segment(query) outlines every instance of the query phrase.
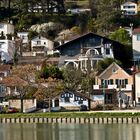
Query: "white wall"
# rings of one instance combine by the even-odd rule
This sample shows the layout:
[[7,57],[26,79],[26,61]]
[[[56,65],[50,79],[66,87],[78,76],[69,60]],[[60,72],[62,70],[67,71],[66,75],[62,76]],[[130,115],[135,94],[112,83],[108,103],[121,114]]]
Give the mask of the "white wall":
[[19,39],[22,39],[22,43],[28,43],[28,32],[19,32],[18,31],[17,36],[21,38]]
[[[136,15],[137,13],[137,5],[138,4],[134,3],[127,2],[121,5],[121,10],[127,12],[123,14],[128,15]],[[134,6],[134,8],[128,8],[128,6]],[[130,12],[135,12],[133,13],[128,13]],[[124,6],[125,6],[125,7],[124,8]]]
[[0,23],[0,35],[2,31],[4,34],[4,35],[9,34],[13,34],[14,32],[14,26],[12,24],[4,23]]
[[140,35],[140,34],[133,34],[132,36],[132,40],[133,54],[133,59],[135,60],[139,58],[140,60],[140,40],[137,40],[137,36]]
[[[43,37],[38,38],[40,37],[39,36],[31,40],[31,47],[33,50],[33,46],[37,46],[35,47],[40,46],[44,46],[44,48],[45,46],[44,51],[47,51],[47,54],[53,54],[53,45],[54,45],[53,41],[47,39]],[[38,41],[40,41],[40,44],[37,44]]]
[[88,106],[88,101],[86,98],[85,102],[84,100],[82,104],[79,104],[79,101],[75,101],[74,98],[75,95],[73,93],[73,97],[70,98],[70,102],[65,102],[64,98],[61,98],[61,96],[57,97],[59,98],[59,106],[62,107],[81,107],[79,106],[84,105]]
[[13,59],[13,57],[15,50],[15,41],[11,40],[0,40],[0,46],[1,60],[4,61],[5,60],[7,62]]
[[136,73],[138,74],[135,74],[135,93],[136,103],[138,103],[138,98],[140,98],[140,87],[139,89],[140,83],[140,73]]

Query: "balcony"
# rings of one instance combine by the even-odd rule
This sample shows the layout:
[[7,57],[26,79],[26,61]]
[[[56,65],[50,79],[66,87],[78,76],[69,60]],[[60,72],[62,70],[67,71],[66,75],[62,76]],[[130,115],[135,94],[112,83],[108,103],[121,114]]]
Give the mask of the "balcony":
[[100,85],[93,85],[93,88],[94,90],[106,88],[104,89],[115,89],[119,90],[121,87],[121,90],[127,91],[131,91],[132,89],[132,85],[128,84],[126,85],[122,85],[120,86],[115,84],[113,85],[104,85],[106,86]]

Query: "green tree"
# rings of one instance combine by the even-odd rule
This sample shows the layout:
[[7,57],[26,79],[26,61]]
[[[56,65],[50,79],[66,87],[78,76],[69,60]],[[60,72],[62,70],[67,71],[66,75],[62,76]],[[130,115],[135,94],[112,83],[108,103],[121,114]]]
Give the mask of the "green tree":
[[118,60],[116,60],[112,58],[105,58],[105,59],[98,62],[97,69],[99,72],[104,70],[105,69],[111,64],[114,62],[120,65],[122,65],[122,63]]
[[119,29],[109,35],[109,38],[117,41],[125,45],[130,45],[131,43],[130,36],[128,32],[123,28],[119,28]]

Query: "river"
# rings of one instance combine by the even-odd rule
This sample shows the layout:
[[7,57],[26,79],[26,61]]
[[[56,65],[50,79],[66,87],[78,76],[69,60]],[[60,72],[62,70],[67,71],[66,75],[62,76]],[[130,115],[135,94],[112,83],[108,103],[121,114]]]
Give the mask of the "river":
[[140,125],[138,124],[43,124],[39,123],[41,124],[0,124],[0,140],[140,140]]

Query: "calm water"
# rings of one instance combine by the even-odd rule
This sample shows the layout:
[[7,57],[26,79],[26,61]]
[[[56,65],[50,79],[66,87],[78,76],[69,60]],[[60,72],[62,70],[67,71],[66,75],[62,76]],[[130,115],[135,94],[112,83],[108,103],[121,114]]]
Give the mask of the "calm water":
[[136,124],[0,124],[0,140],[140,140],[140,125]]

